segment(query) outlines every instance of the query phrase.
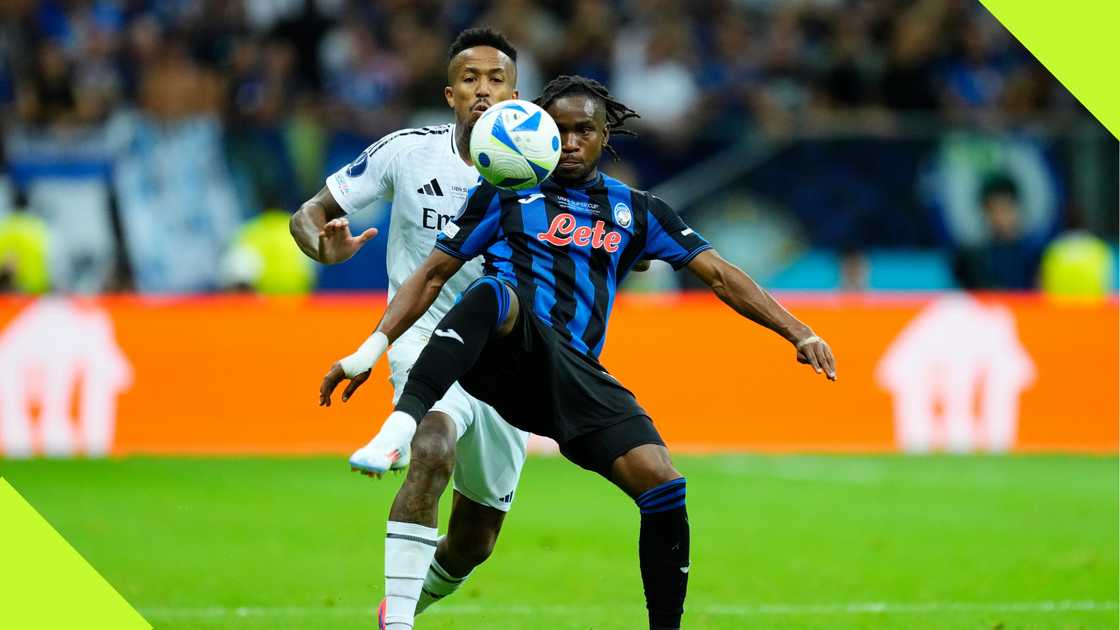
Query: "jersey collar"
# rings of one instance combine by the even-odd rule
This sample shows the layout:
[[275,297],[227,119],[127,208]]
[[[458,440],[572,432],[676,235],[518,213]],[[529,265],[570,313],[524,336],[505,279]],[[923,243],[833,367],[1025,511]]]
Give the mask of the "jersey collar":
[[559,182],[554,182],[560,187],[572,190],[584,190],[603,185],[604,181],[604,176],[603,171],[599,170],[596,177],[582,184],[573,186],[559,184]]

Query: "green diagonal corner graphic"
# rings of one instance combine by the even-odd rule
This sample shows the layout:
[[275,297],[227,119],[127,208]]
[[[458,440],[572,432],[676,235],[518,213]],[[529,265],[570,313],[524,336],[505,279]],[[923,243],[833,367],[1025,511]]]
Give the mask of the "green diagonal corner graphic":
[[1120,0],[1076,0],[1069,2],[1055,2],[1048,0],[980,0],[983,5],[1103,124],[1114,137],[1120,138],[1120,87],[1116,65],[1120,59]]
[[4,479],[0,477],[0,627],[24,630],[87,629],[125,630],[142,629],[148,630],[152,627],[85,559]]

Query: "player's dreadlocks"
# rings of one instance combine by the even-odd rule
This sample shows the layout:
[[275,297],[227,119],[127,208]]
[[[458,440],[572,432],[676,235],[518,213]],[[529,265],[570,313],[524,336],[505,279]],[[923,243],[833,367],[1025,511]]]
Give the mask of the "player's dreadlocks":
[[[612,135],[620,135],[637,136],[636,132],[623,126],[628,119],[640,118],[639,114],[614,98],[603,84],[593,79],[577,75],[562,75],[546,84],[540,96],[533,102],[543,109],[559,98],[574,94],[583,94],[597,99],[602,103],[606,113],[607,128]],[[609,142],[605,147],[615,159],[620,158]]]

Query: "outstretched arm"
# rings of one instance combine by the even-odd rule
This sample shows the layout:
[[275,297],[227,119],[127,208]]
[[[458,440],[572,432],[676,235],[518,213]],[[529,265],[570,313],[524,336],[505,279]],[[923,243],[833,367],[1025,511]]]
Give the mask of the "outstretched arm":
[[464,260],[448,254],[438,249],[434,249],[429,256],[409,277],[401,286],[388,306],[375,330],[386,335],[390,343],[394,342],[423,315],[437,298],[445,283],[465,264]]
[[688,265],[689,270],[706,283],[719,298],[741,315],[779,334],[796,347],[798,362],[810,364],[817,373],[824,372],[830,380],[836,380],[835,363],[830,347],[807,326],[790,313],[742,270],[722,258],[713,250],[708,250],[696,255]]
[[346,214],[327,187],[323,187],[316,195],[304,203],[290,218],[290,231],[296,243],[307,256],[323,264],[336,264],[349,259],[368,241],[377,235],[377,228],[369,228],[356,237],[351,234]]
[[444,285],[464,264],[464,260],[434,249],[427,259],[417,268],[401,286],[387,307],[375,331],[356,352],[333,364],[323,379],[320,389],[320,406],[330,406],[332,392],[342,380],[351,379],[342,396],[344,403],[368,379],[371,369],[388,345],[396,340],[424,314],[437,298]]

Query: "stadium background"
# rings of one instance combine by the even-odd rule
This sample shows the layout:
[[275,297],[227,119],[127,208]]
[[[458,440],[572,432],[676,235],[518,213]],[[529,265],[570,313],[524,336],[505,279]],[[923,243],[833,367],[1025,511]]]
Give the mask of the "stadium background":
[[[0,287],[13,295],[0,300],[0,472],[157,627],[336,627],[361,624],[380,595],[380,531],[395,484],[347,478],[340,456],[364,441],[389,406],[384,367],[351,404],[319,410],[313,398],[323,370],[364,336],[384,305],[385,241],[379,236],[347,264],[320,269],[302,257],[287,235],[287,216],[334,171],[385,132],[450,119],[442,99],[448,42],[460,27],[489,24],[504,31],[519,48],[519,89],[529,98],[557,72],[597,77],[642,115],[639,139],[619,139],[610,174],[661,194],[723,253],[779,295],[834,345],[840,383],[811,378],[779,340],[744,323],[666,266],[633,276],[610,329],[605,363],[644,400],[698,491],[691,510],[698,541],[688,623],[693,627],[1116,627],[1118,498],[1117,141],[978,3],[968,0],[767,0],[530,2],[13,0],[0,5]],[[462,595],[431,617],[435,627],[632,627],[641,607],[631,548],[632,510],[609,488],[557,458],[533,457],[499,550]],[[355,217],[355,229],[389,222],[384,208]]]

